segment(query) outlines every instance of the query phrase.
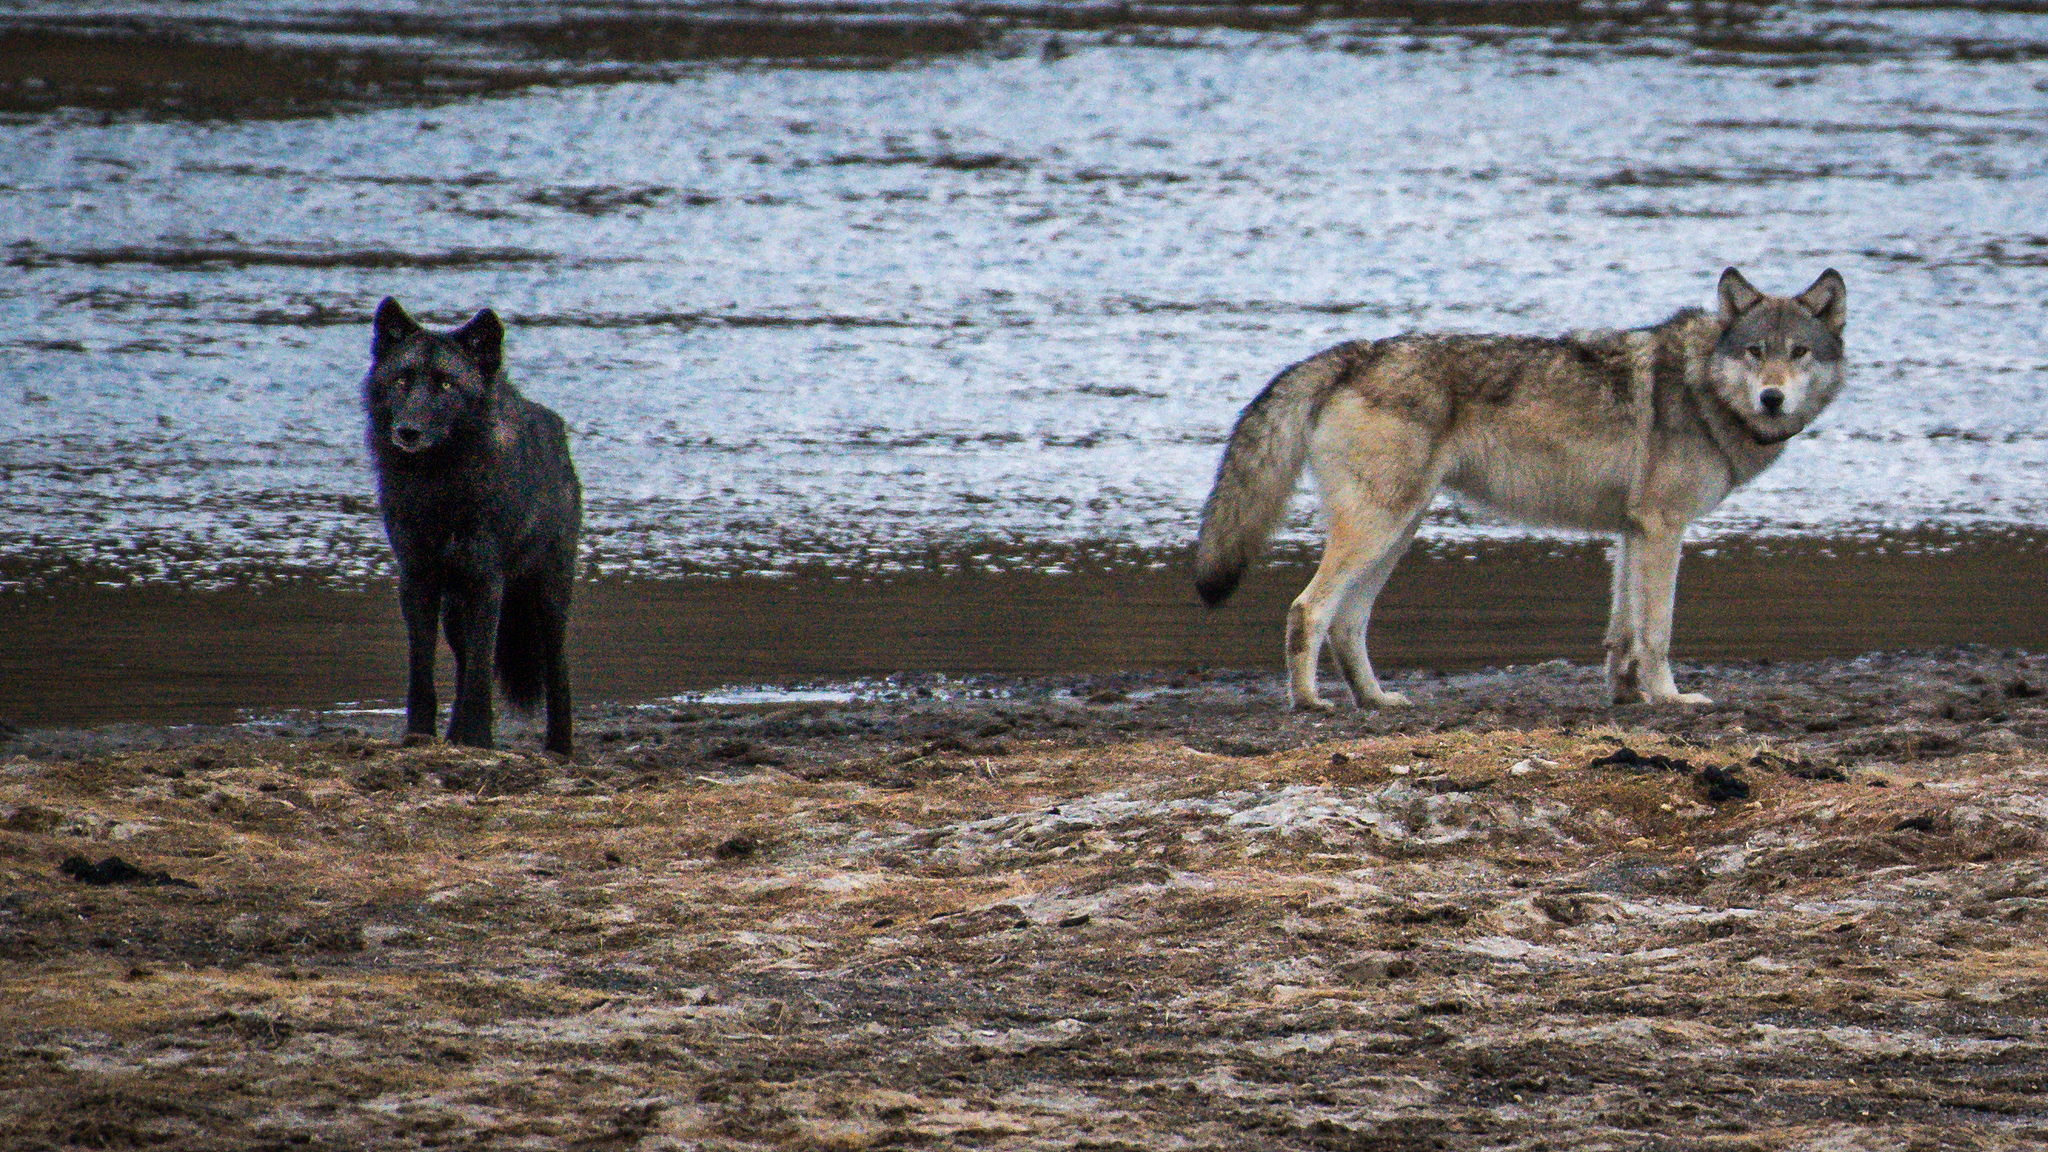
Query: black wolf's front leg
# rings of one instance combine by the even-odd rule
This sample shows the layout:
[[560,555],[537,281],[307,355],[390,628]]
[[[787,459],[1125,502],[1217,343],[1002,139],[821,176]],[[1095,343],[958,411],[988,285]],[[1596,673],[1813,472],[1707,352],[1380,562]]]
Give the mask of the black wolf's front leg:
[[438,582],[406,571],[401,563],[400,598],[408,639],[407,735],[433,737],[436,726],[438,704],[435,687],[435,668],[442,595]]
[[493,747],[493,700],[491,683],[499,618],[503,597],[503,580],[495,572],[477,577],[447,600],[445,625],[448,638],[457,658],[457,686],[447,737],[450,743],[486,748]]

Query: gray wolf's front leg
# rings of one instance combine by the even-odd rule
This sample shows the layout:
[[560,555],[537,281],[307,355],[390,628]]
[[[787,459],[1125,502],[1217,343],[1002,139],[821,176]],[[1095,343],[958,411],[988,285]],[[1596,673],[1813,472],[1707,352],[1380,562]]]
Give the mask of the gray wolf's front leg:
[[1611,700],[1617,704],[1637,703],[1643,699],[1636,653],[1638,625],[1636,610],[1638,600],[1634,534],[1625,532],[1617,541],[1611,555],[1611,589],[1609,621],[1604,639],[1607,683]]
[[1677,574],[1681,555],[1683,523],[1675,525],[1660,525],[1627,541],[1623,548],[1631,570],[1633,633],[1627,664],[1632,666],[1637,697],[1653,702],[1698,705],[1712,704],[1712,699],[1700,693],[1680,693],[1669,666],[1668,655],[1673,623]]

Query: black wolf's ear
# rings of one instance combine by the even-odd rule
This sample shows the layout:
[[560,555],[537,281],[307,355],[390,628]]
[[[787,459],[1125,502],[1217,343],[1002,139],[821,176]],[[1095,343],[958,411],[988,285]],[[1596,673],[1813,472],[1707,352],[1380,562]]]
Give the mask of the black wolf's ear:
[[1718,284],[1719,312],[1721,322],[1724,328],[1764,298],[1733,266],[1724,269]]
[[486,308],[477,313],[468,323],[451,334],[478,366],[485,381],[489,382],[497,377],[502,361],[503,326],[493,310]]
[[1830,268],[1823,272],[1811,286],[1795,298],[1795,302],[1825,324],[1838,335],[1844,330],[1846,323],[1846,284],[1837,270]]
[[394,298],[386,297],[381,302],[374,316],[372,348],[373,360],[381,360],[405,339],[422,331],[421,326],[414,321]]

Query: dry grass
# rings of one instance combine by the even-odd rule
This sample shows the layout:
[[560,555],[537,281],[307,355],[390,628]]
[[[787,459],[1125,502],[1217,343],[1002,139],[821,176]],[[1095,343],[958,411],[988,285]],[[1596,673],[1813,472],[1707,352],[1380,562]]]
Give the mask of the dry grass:
[[[1346,738],[1262,757],[1224,757],[1156,737],[1083,749],[1032,739],[994,756],[939,753],[948,770],[910,788],[758,768],[673,774],[364,740],[266,743],[0,765],[0,1002],[8,1005],[0,1121],[8,1147],[867,1147],[970,1144],[994,1147],[2024,1147],[2045,1139],[2040,1024],[2048,883],[2038,868],[2041,762],[2026,752],[1914,761],[1914,770],[1818,782],[1750,765],[1755,744],[1685,745],[1631,733],[1634,748],[1742,770],[1752,797],[1713,804],[1684,772],[1587,767],[1620,733],[1539,729]],[[57,874],[70,854],[120,856],[198,886],[91,886]]]

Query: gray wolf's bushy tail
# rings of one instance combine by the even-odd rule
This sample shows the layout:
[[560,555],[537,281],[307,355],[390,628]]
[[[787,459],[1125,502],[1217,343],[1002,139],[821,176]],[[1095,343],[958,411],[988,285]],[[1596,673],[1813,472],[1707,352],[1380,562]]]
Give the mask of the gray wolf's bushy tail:
[[1286,511],[1308,453],[1318,399],[1330,372],[1320,356],[1284,370],[1241,412],[1217,471],[1214,486],[1204,506],[1196,559],[1196,587],[1205,603],[1214,608],[1230,596]]
[[523,712],[533,713],[544,700],[547,647],[544,641],[544,593],[533,585],[507,585],[501,608],[494,665],[501,692],[508,703]]

